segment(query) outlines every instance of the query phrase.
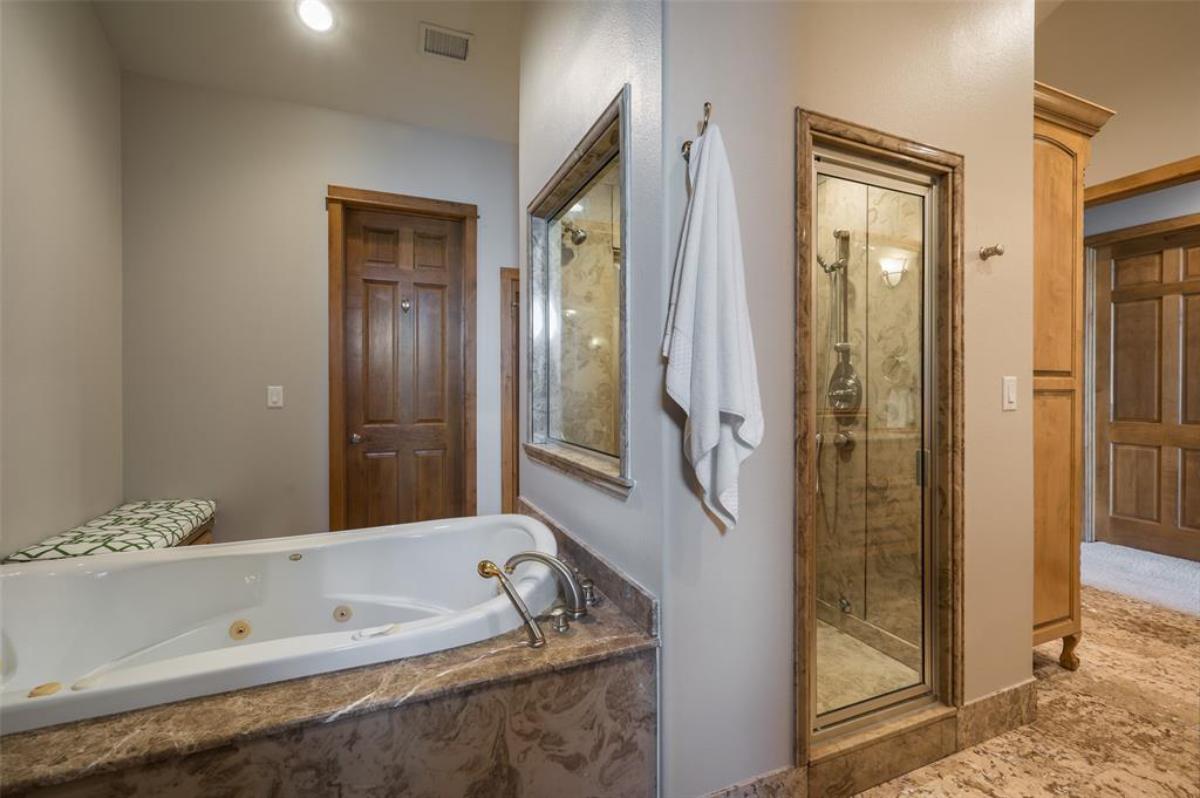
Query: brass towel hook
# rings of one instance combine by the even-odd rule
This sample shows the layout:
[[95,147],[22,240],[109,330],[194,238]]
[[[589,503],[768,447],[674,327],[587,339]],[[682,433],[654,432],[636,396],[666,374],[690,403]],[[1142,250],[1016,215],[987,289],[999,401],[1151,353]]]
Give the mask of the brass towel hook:
[[[709,122],[712,109],[712,102],[704,102],[704,110],[703,119],[700,132],[701,137],[706,132]],[[692,145],[692,140],[686,140],[682,146],[682,155],[686,162],[690,159],[690,152]]]

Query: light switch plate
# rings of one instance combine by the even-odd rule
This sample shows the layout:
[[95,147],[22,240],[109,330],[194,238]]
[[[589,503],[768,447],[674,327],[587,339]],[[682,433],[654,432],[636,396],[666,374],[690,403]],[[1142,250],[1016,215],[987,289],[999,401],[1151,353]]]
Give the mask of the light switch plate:
[[267,386],[267,407],[270,409],[279,409],[284,407],[283,390],[283,386],[277,385]]
[[1002,411],[1015,411],[1017,408],[1017,376],[1005,376],[1002,380]]

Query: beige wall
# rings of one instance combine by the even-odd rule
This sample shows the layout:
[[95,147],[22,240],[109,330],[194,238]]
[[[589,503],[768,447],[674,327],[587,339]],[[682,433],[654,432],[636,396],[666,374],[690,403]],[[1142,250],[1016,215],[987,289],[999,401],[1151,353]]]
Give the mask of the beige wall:
[[[666,215],[662,272],[674,254],[685,195],[680,143],[694,135],[704,100],[711,100],[729,152],[736,186],[766,428],[765,442],[745,464],[741,481],[742,523],[733,531],[718,533],[681,477],[679,428],[673,425],[665,447],[669,455],[663,601],[662,704],[663,795],[673,798],[700,794],[791,762],[793,739],[792,665],[793,543],[792,535],[794,110],[798,105],[962,153],[966,159],[965,275],[966,353],[966,694],[970,699],[1029,679],[1032,606],[1032,493],[1031,348],[1033,3],[857,3],[713,4],[668,2],[665,15],[664,144]],[[1020,376],[1020,410],[1000,412],[1001,376]],[[972,252],[997,241],[1006,247],[1006,256],[983,264]],[[650,347],[661,330],[648,323],[634,345]]]
[[[480,513],[499,511],[499,391],[498,352],[499,268],[516,263],[515,149],[511,144],[453,135],[344,113],[127,75],[124,83],[125,179],[125,487],[129,497],[188,495],[218,500],[217,539],[228,540],[310,532],[327,529],[327,219],[324,206],[325,186],[332,183],[478,204],[480,210],[478,264],[478,472]],[[285,408],[266,410],[266,385],[284,385]]]
[[1086,175],[1086,184],[1093,185],[1200,153],[1200,46],[1196,40],[1200,25],[1200,3],[1192,2],[1064,2],[1036,28],[1036,78],[1117,111],[1093,141],[1093,157]]
[[3,131],[2,334],[0,440],[3,480],[0,513],[0,556],[111,509],[122,500],[120,71],[89,4],[1,2]]

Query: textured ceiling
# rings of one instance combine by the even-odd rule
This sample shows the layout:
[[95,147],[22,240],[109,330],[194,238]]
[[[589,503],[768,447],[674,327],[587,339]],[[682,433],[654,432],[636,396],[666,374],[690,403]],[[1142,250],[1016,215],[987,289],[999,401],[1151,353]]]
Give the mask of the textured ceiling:
[[[298,22],[292,2],[227,2],[220,0],[184,2],[161,0],[154,2],[95,2],[97,13],[123,68],[129,72],[375,116],[457,133],[516,142],[520,5],[506,2],[331,2],[338,23],[326,34],[313,33]],[[418,24],[423,21],[473,33],[470,58],[465,64],[420,53]]]

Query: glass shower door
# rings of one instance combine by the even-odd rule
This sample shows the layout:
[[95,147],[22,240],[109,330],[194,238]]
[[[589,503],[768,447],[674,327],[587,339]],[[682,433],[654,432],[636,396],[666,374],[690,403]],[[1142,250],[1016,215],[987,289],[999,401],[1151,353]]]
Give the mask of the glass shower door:
[[817,156],[815,186],[814,328],[811,361],[816,397],[816,613],[814,685],[814,729],[826,728],[869,712],[930,693],[933,681],[928,503],[924,476],[928,434],[927,375],[929,246],[934,222],[930,217],[932,187],[927,179],[902,173],[889,174],[832,156]]

